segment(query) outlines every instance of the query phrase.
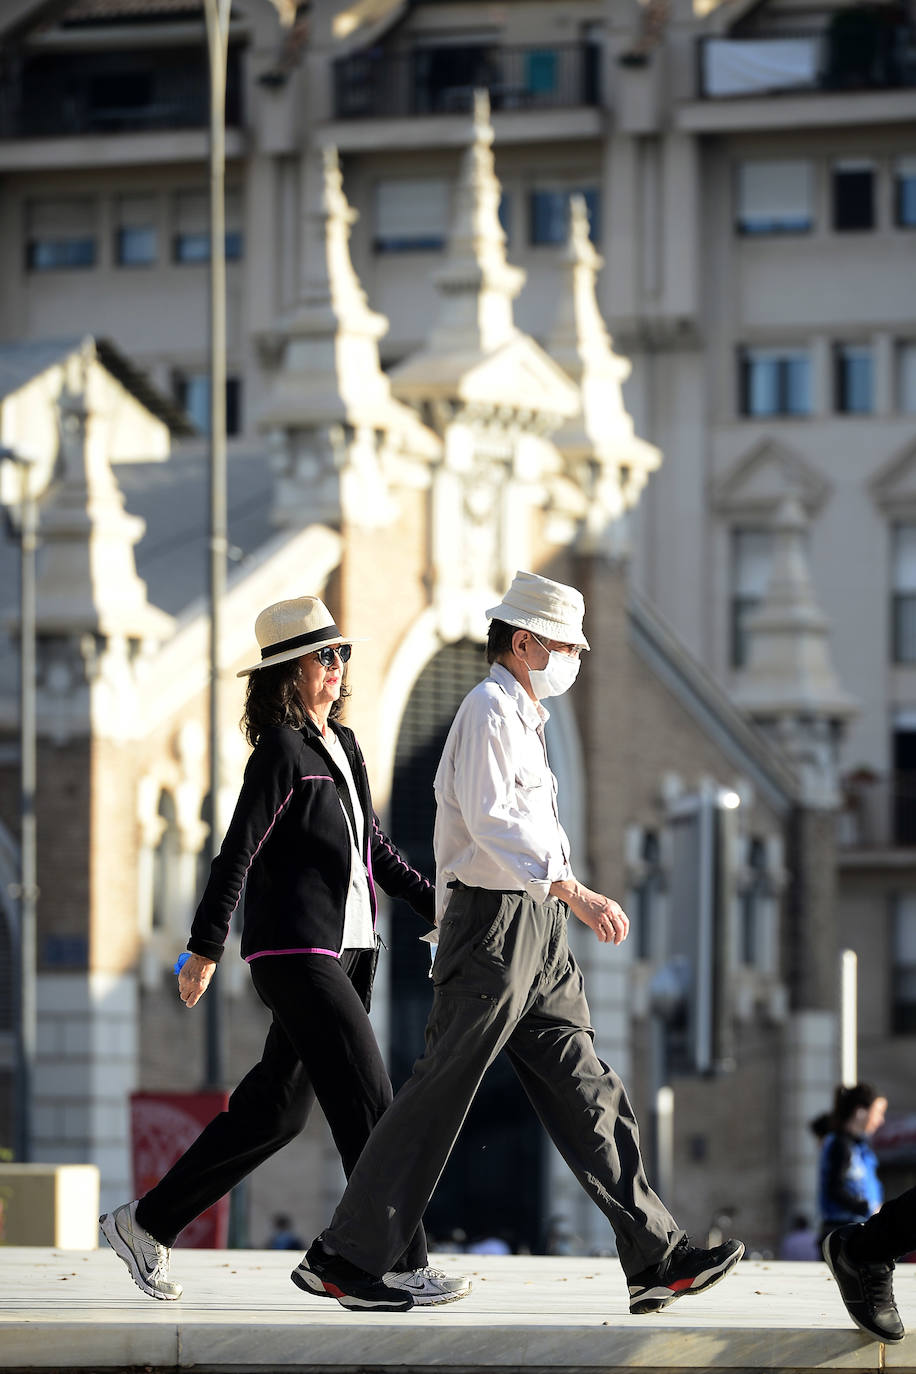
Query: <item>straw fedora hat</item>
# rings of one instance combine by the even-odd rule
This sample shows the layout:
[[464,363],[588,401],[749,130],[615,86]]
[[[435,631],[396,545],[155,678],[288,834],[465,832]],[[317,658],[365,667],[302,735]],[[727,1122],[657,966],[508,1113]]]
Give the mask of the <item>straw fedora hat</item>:
[[529,630],[535,634],[561,643],[572,644],[589,649],[582,627],[585,608],[584,599],[577,589],[527,571],[518,571],[501,603],[485,612],[488,619],[496,619],[511,626]]
[[322,601],[313,595],[274,603],[260,613],[255,624],[255,634],[261,650],[261,661],[239,671],[236,676],[246,676],[262,668],[300,657],[321,648],[346,643],[359,642],[343,635]]

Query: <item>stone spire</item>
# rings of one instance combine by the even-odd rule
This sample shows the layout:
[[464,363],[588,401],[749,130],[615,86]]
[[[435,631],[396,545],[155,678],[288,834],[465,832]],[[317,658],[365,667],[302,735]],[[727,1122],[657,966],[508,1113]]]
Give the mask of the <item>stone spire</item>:
[[283,356],[268,399],[259,416],[260,427],[270,431],[274,470],[278,473],[272,519],[279,526],[298,528],[305,522],[339,523],[345,514],[363,523],[384,524],[393,511],[380,457],[383,446],[427,460],[438,455],[438,441],[410,409],[394,398],[379,359],[378,340],[389,328],[385,317],[371,310],[350,258],[349,238],[357,213],[347,202],[336,148],[309,148],[305,158],[305,224],[301,283],[298,304],[279,324]]
[[145,530],[145,521],[127,513],[106,450],[104,417],[94,415],[89,398],[90,341],[84,350],[79,369],[81,376],[70,376],[58,399],[60,442],[56,471],[41,506],[39,530],[43,553],[37,584],[37,628],[40,636],[78,636],[84,634],[140,640],[163,640],[173,631],[173,618],[148,602],[146,585],[137,574],[133,549]]
[[559,265],[561,279],[557,316],[547,344],[550,354],[580,387],[581,411],[554,436],[554,443],[569,458],[588,497],[585,524],[586,540],[593,540],[603,532],[609,521],[636,505],[649,473],[661,464],[660,450],[635,435],[634,426],[623,399],[622,384],[631,372],[630,361],[616,354],[597,302],[596,279],[604,261],[591,243],[585,199],[579,194],[570,198],[568,243]]
[[552,431],[578,410],[578,393],[568,377],[533,338],[518,329],[513,320],[513,303],[524,282],[526,273],[506,262],[505,237],[498,215],[501,190],[494,167],[488,92],[475,92],[470,142],[464,154],[454,195],[454,213],[444,264],[432,277],[440,294],[440,312],[423,346],[391,372],[396,395],[416,406],[431,404],[434,413],[453,405],[463,406],[481,418],[524,414],[530,427]]
[[480,89],[474,93],[472,139],[463,156],[455,194],[453,218],[445,263],[433,277],[442,297],[441,312],[428,344],[430,352],[465,354],[490,354],[516,335],[512,304],[525,282],[525,272],[507,263],[505,251],[506,236],[499,221],[500,186],[495,171],[488,91]]
[[762,605],[749,617],[747,627],[749,649],[747,665],[739,674],[734,692],[735,703],[776,738],[798,767],[805,801],[810,804],[833,805],[836,799],[836,749],[840,727],[859,711],[856,702],[840,684],[833,665],[829,643],[829,623],[816,602],[808,567],[805,545],[808,521],[798,496],[791,490],[783,499],[772,521],[773,551],[769,583]]
[[328,423],[333,421],[383,423],[390,420],[390,388],[379,362],[378,339],[387,332],[388,321],[370,308],[351,261],[349,243],[352,226],[358,216],[345,197],[337,149],[311,147],[304,160],[304,204],[303,262],[299,298],[293,310],[278,324],[284,347],[281,367],[259,422],[265,427]]

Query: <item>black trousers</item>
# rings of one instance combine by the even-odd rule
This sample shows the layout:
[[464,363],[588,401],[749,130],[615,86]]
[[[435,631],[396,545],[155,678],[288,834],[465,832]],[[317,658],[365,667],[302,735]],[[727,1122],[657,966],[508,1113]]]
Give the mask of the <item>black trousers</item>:
[[916,1249],[916,1187],[908,1190],[898,1197],[884,1202],[879,1211],[863,1223],[861,1229],[851,1234],[850,1255],[861,1263],[889,1263]]
[[[236,1087],[225,1111],[217,1115],[162,1179],[138,1202],[137,1222],[164,1245],[171,1246],[186,1225],[303,1130],[316,1098],[326,1119],[348,1178],[373,1128],[392,1099],[392,1088],[363,1002],[353,983],[366,986],[366,962],[375,957],[372,950],[345,950],[340,958],[315,954],[268,956],[253,960],[249,966],[256,991],[273,1015],[261,1060]],[[427,1264],[426,1236],[420,1223],[393,1269],[411,1270]]]

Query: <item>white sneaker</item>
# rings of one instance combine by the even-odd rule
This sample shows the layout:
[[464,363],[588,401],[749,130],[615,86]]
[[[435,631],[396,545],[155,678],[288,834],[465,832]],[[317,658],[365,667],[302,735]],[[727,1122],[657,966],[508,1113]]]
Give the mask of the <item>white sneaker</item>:
[[470,1279],[465,1276],[450,1276],[427,1265],[414,1271],[398,1272],[388,1272],[383,1277],[384,1283],[391,1287],[395,1287],[411,1294],[415,1305],[431,1305],[442,1304],[457,1300],[467,1296],[471,1289]]
[[101,1229],[115,1253],[124,1261],[136,1285],[149,1296],[163,1300],[176,1300],[182,1296],[182,1286],[169,1280],[170,1250],[137,1224],[135,1215],[137,1204],[135,1200],[101,1216],[99,1220]]

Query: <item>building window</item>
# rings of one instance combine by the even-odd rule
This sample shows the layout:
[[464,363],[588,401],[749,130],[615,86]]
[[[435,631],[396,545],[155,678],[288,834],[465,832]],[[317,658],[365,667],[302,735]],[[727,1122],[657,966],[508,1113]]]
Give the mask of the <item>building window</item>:
[[732,530],[731,570],[730,647],[731,664],[735,669],[746,666],[748,654],[747,618],[761,603],[766,593],[770,572],[772,552],[772,537],[770,531],[765,529],[744,528]]
[[899,227],[916,228],[916,156],[898,158],[895,164],[895,217],[896,223]]
[[873,369],[872,348],[867,345],[853,345],[839,344],[835,352],[835,407],[838,412],[846,414],[868,414],[872,412],[874,403],[873,390]]
[[31,201],[27,207],[27,233],[26,262],[27,270],[34,272],[93,268],[96,261],[96,202],[89,196]]
[[747,843],[747,877],[740,896],[739,956],[741,964],[752,967],[762,965],[766,944],[766,924],[768,917],[769,889],[767,874],[767,858],[765,842],[759,838],[751,838]]
[[504,191],[501,195],[498,210],[499,223],[505,234],[507,242],[511,241],[512,221],[512,196]]
[[154,196],[123,196],[118,198],[116,208],[117,222],[115,252],[116,263],[122,266],[145,266],[154,264],[158,257],[156,220],[157,216],[157,205]]
[[897,403],[899,411],[909,414],[916,414],[916,342],[907,341],[897,344]]
[[892,986],[892,1033],[897,1034],[913,1034],[916,1030],[916,893],[905,893],[893,898],[891,944],[892,956],[891,980]]
[[658,834],[653,831],[644,831],[640,848],[640,876],[632,890],[632,913],[635,929],[637,958],[647,960],[659,955],[663,941],[662,923],[664,907],[665,877],[661,856],[661,847]]
[[873,229],[875,220],[874,209],[874,165],[869,160],[844,160],[833,165],[833,229],[840,231],[857,231]]
[[597,243],[600,237],[600,191],[595,185],[562,189],[536,189],[531,192],[529,206],[530,215],[529,224],[530,243],[535,246],[562,245],[567,242],[569,231],[569,201],[572,194],[581,194],[585,201],[588,214],[590,239]]
[[895,718],[893,740],[893,842],[895,846],[909,848],[916,847],[916,720],[910,712],[901,711]]
[[812,167],[808,161],[753,161],[741,163],[738,170],[737,197],[737,228],[740,233],[748,235],[776,235],[808,232],[813,226],[812,203]]
[[[208,373],[187,373],[181,372],[174,375],[174,392],[176,400],[201,435],[210,435],[210,379]],[[238,435],[241,431],[241,380],[236,377],[228,377],[226,383],[226,431],[228,436]]]
[[810,361],[807,351],[771,348],[743,349],[740,355],[741,394],[740,399],[741,413],[746,416],[805,415],[810,414]]
[[443,250],[447,234],[449,210],[449,185],[445,179],[423,179],[382,180],[376,185],[374,249],[378,253],[427,252]]
[[916,663],[916,523],[899,523],[892,526],[892,637],[893,659],[896,663]]
[[[208,263],[210,259],[209,196],[205,191],[181,191],[176,194],[174,213],[175,230],[173,240],[173,255],[175,263],[188,264]],[[225,198],[225,255],[228,262],[241,260],[244,255],[244,236],[242,228],[242,205],[238,190],[227,190]]]

